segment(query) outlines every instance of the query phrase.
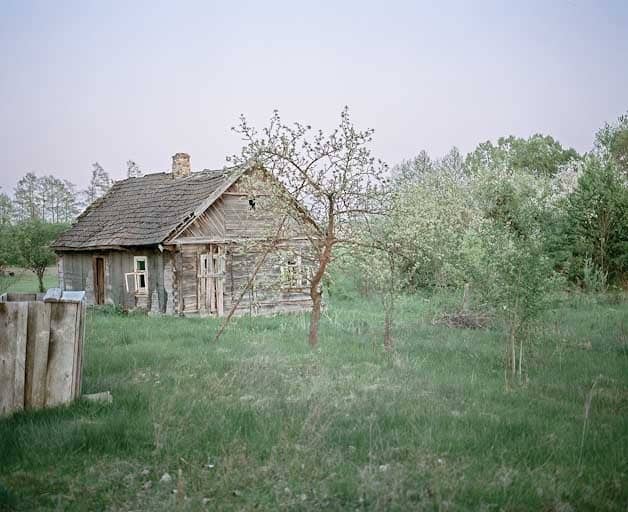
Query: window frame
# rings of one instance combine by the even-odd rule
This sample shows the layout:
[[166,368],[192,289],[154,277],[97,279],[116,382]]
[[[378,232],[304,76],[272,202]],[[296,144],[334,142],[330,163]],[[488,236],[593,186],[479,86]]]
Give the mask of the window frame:
[[304,286],[305,275],[302,263],[302,258],[300,254],[291,253],[282,254],[282,263],[280,266],[280,276],[281,288],[285,290],[290,290],[303,288]]
[[[133,261],[133,272],[125,273],[125,283],[126,291],[130,293],[129,286],[128,277],[133,275],[135,288],[134,293],[137,295],[148,295],[149,288],[148,275],[148,256],[134,256]],[[138,262],[144,261],[144,270],[140,270],[138,267]],[[142,275],[144,278],[144,286],[141,286],[141,281]]]

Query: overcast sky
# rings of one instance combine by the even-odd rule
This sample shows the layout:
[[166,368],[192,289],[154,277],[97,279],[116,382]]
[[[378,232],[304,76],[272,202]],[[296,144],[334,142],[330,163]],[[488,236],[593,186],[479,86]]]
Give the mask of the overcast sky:
[[595,130],[628,110],[628,1],[407,1],[241,1],[158,2],[46,1],[0,1],[0,186],[8,193],[25,172],[51,173],[85,186],[93,162],[99,161],[115,179],[124,177],[126,160],[134,159],[144,171],[167,170],[174,152],[190,152],[193,169],[222,167],[225,156],[238,150],[241,142],[229,129],[243,112],[255,126],[263,124],[276,107],[287,121],[297,120],[324,128],[333,127],[344,104],[349,105],[357,126],[375,128],[374,152],[392,165],[425,149],[436,157],[455,145],[466,153],[482,141],[510,134],[525,137],[540,131],[581,152],[590,149]]

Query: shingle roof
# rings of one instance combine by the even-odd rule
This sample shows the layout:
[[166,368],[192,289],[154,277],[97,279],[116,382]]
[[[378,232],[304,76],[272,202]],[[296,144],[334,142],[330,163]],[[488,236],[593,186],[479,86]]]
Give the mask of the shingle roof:
[[238,179],[241,174],[239,169],[217,170],[207,170],[193,173],[186,177],[173,178],[170,172],[150,174],[137,178],[131,178],[115,183],[106,195],[89,206],[79,217],[74,225],[56,239],[51,246],[55,250],[71,249],[83,249],[126,246],[156,245],[162,242],[181,224],[208,207],[229,186]]

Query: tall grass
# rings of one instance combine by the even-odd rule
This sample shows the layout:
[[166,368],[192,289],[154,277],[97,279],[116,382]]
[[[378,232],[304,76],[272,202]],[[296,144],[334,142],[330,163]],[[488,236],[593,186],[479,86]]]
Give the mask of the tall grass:
[[[610,304],[605,296],[559,297],[532,334],[528,385],[509,391],[503,389],[500,331],[454,329],[432,324],[435,317],[460,298],[444,295],[406,297],[399,303],[394,354],[382,351],[383,316],[377,301],[334,296],[324,313],[319,348],[313,352],[307,345],[307,317],[237,318],[217,345],[210,342],[219,324],[212,319],[152,318],[91,310],[88,318],[84,393],[112,390],[112,405],[79,402],[67,408],[20,414],[0,422],[0,504],[20,510],[208,510],[300,510],[517,509],[521,510],[620,509],[628,502],[628,438],[628,358],[625,351],[628,308],[623,298]],[[594,382],[598,382],[585,419],[582,410]],[[159,482],[166,472],[172,480]]]

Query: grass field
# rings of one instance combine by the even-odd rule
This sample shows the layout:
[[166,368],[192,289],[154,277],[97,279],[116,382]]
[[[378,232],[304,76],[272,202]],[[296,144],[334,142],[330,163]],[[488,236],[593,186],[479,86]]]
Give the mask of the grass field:
[[[7,270],[11,270],[15,274],[13,278],[5,277],[8,287],[6,291],[13,292],[36,292],[38,289],[38,283],[37,276],[32,271],[21,268],[14,267]],[[48,267],[44,276],[44,285],[45,289],[58,286],[57,267]]]
[[498,330],[462,330],[433,325],[432,319],[460,298],[439,295],[406,297],[399,308],[395,354],[384,353],[380,347],[382,313],[377,301],[332,298],[322,321],[320,347],[313,352],[306,344],[307,316],[237,319],[217,345],[210,341],[219,324],[212,320],[123,316],[107,309],[88,313],[84,393],[111,390],[114,400],[111,405],[80,402],[67,408],[20,414],[0,422],[0,508],[23,510],[624,510],[628,509],[628,306],[625,296],[575,296],[558,299],[532,335],[527,384],[509,391],[504,388],[501,339]]

